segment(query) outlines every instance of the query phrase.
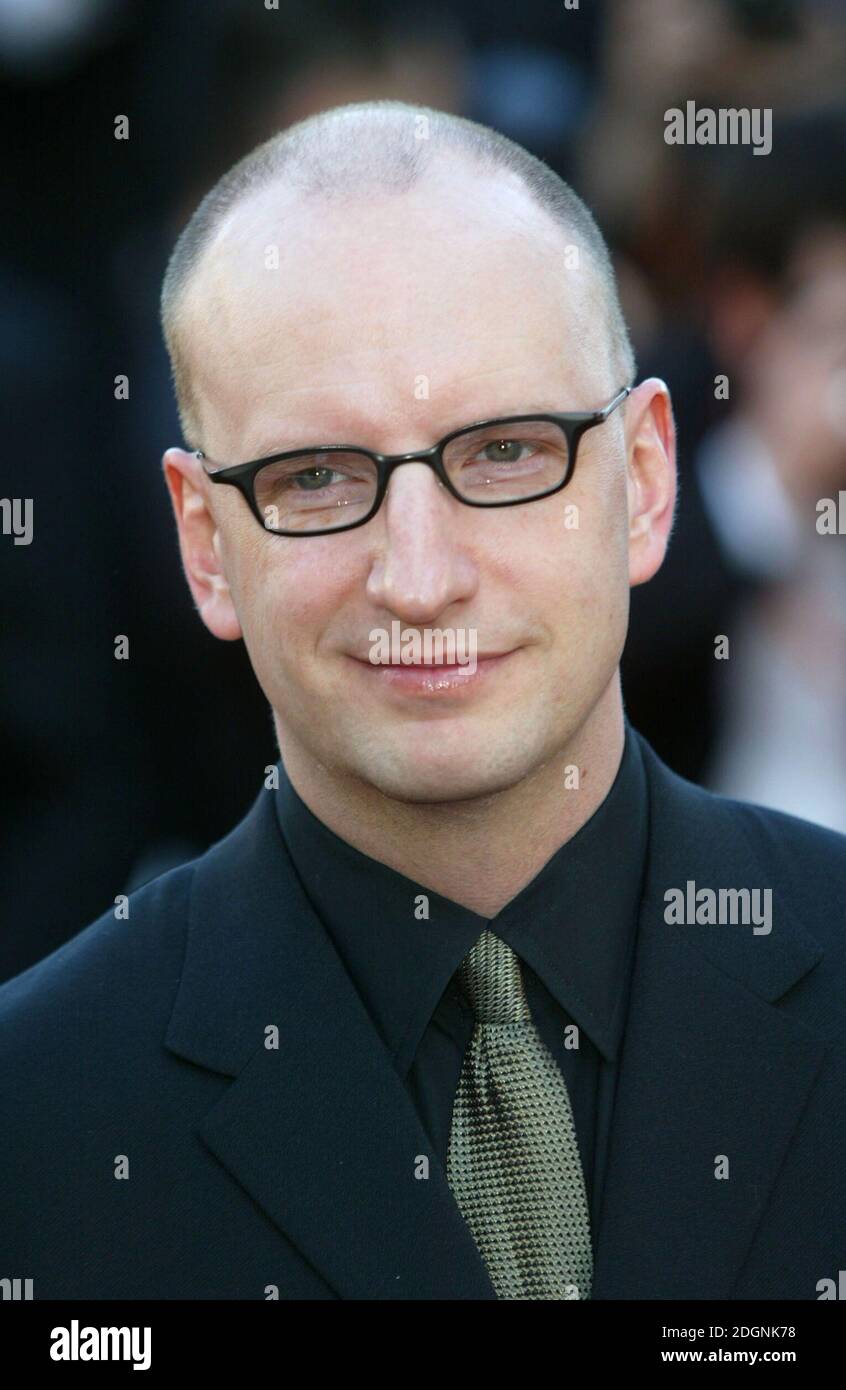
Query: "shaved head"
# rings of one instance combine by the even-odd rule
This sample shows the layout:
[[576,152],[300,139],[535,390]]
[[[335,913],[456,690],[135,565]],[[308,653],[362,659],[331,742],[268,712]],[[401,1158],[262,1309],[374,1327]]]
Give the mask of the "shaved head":
[[[334,108],[304,120],[273,136],[238,162],[205,196],[179,237],[168,264],[161,297],[161,315],[184,437],[195,448],[205,441],[197,367],[204,347],[220,337],[232,308],[228,285],[235,273],[233,247],[243,248],[244,232],[252,236],[256,271],[267,266],[258,256],[284,244],[286,221],[304,204],[313,212],[328,204],[338,210],[334,225],[342,229],[342,208],[431,188],[433,198],[438,198],[438,171],[445,166],[465,166],[469,199],[475,175],[525,194],[524,237],[536,240],[546,254],[560,255],[562,279],[574,265],[589,272],[575,280],[594,320],[600,318],[600,338],[609,361],[609,377],[617,386],[632,381],[635,371],[634,355],[618,298],[613,268],[603,237],[585,204],[551,168],[499,133],[459,116],[395,101],[373,101]],[[456,222],[454,205],[444,225],[445,241]],[[400,250],[403,238],[400,222],[397,233]]]

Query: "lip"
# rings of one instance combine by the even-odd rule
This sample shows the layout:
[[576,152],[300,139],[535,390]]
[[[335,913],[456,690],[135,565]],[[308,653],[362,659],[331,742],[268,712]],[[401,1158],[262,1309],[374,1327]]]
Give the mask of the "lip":
[[469,663],[464,665],[457,663],[446,665],[418,663],[408,665],[375,663],[357,658],[350,658],[367,680],[378,682],[381,688],[403,695],[433,699],[453,697],[478,689],[489,681],[505,664],[517,649],[505,652],[484,654],[476,656],[475,669],[471,670]]

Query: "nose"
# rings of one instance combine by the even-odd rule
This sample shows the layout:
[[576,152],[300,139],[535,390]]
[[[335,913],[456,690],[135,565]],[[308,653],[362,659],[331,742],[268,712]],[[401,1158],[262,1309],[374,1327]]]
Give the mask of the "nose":
[[433,621],[452,604],[473,597],[479,578],[476,564],[462,540],[467,519],[457,513],[471,514],[471,510],[452,497],[431,468],[424,463],[406,462],[394,470],[382,506],[372,523],[381,525],[380,543],[376,546],[367,583],[367,594],[373,604],[388,610],[400,620],[417,625]]

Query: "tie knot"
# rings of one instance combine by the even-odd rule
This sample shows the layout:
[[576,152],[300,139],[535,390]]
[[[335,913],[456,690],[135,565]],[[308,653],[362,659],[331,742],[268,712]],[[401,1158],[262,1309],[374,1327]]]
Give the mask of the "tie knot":
[[460,983],[472,1006],[479,1024],[506,1024],[530,1020],[531,1016],[526,999],[519,958],[509,946],[488,930],[484,930],[461,964],[459,971]]

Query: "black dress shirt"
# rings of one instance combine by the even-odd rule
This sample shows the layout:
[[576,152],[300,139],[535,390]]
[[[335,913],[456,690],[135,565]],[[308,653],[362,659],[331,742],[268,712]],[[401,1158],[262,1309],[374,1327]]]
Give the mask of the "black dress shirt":
[[[594,1241],[598,1225],[619,1054],[623,1035],[648,837],[647,787],[637,738],[627,724],[624,752],[615,780],[605,800],[577,834],[556,851],[538,875],[490,920],[420,885],[348,845],[311,813],[288,781],[281,764],[277,808],[282,833],[305,892],[332,939],[411,1096],[438,1160],[445,1166],[453,1102],[475,1017],[458,989],[456,974],[459,964],[487,926],[521,957],[528,1004],[538,1031],[562,1071],[569,1091],[585,1179]],[[578,790],[562,790],[562,795],[578,796]]]

